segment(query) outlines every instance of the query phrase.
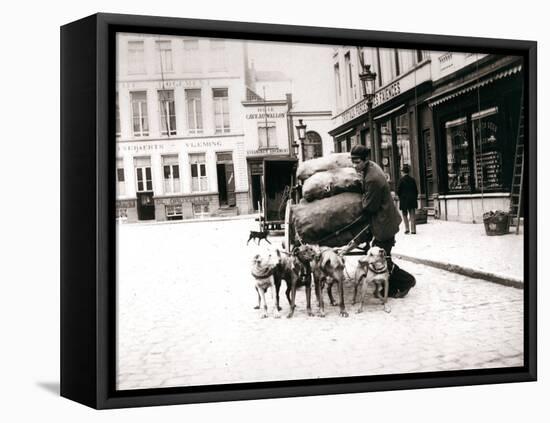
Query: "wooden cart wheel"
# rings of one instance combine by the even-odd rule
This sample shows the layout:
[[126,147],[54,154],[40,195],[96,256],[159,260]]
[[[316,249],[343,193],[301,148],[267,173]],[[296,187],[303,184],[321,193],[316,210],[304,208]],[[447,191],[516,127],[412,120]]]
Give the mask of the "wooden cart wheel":
[[291,206],[292,208],[291,200],[288,200],[286,205],[285,214],[285,218],[284,239],[285,251],[289,253],[291,252],[293,245],[291,245],[291,240],[293,240],[293,231],[291,218],[292,216]]

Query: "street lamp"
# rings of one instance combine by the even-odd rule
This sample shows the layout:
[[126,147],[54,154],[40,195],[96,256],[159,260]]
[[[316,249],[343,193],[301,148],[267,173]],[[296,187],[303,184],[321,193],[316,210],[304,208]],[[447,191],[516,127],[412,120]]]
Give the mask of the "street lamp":
[[374,135],[373,112],[373,102],[375,94],[375,81],[377,76],[375,72],[371,72],[370,65],[363,65],[362,73],[358,74],[362,84],[363,97],[367,101],[369,118],[369,125],[370,143],[374,154],[374,158],[377,163],[380,163],[379,150],[375,143]]
[[[300,142],[302,146],[304,142],[306,137],[306,127],[308,127],[304,124],[302,119],[299,119],[299,125],[296,125],[297,135],[298,133],[298,138]],[[298,156],[300,144],[299,144],[295,142],[292,145],[294,150],[294,154],[298,159]]]

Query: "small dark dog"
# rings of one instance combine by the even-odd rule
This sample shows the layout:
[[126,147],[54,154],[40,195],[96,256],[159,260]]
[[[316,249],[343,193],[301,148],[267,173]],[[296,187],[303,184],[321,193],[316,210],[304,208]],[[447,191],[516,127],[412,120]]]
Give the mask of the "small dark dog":
[[262,232],[263,231],[250,231],[250,235],[247,244],[247,246],[249,242],[254,239],[258,239],[258,245],[259,245],[262,239],[263,239],[270,244],[272,243],[267,239],[268,233],[267,229]]

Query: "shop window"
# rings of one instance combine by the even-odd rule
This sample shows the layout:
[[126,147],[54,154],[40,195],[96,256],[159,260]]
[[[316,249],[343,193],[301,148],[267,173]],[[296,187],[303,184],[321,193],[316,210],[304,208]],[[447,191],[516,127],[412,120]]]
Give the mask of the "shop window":
[[183,218],[183,208],[181,204],[176,204],[178,205],[166,205],[165,208],[165,212],[167,220],[182,220]]
[[381,167],[384,172],[386,177],[389,182],[391,181],[391,164],[393,160],[392,155],[392,131],[391,120],[387,120],[380,124],[381,152],[381,161],[382,159]]
[[176,117],[175,113],[174,90],[160,90],[158,92],[160,115],[160,119],[161,135],[176,135]]
[[156,50],[158,59],[157,66],[157,72],[162,74],[173,71],[172,48],[172,44],[170,40],[160,40],[156,42]]
[[214,114],[215,126],[215,130],[216,134],[225,133],[230,132],[229,106],[228,99],[228,89],[213,89]]
[[183,58],[183,68],[184,72],[200,72],[201,68],[201,56],[199,52],[199,41],[195,39],[187,39],[183,41],[183,51],[184,49]]
[[258,132],[259,148],[262,149],[268,148],[277,147],[276,131],[276,127],[275,122],[258,122]]
[[306,138],[303,144],[302,149],[303,161],[307,160],[323,156],[322,155],[322,140],[320,136],[317,132],[313,131],[308,131],[306,134]]
[[184,91],[186,95],[187,117],[187,124],[188,130],[190,134],[198,134],[203,132],[202,112],[201,91],[200,89],[189,89]]
[[199,218],[208,216],[209,214],[209,204],[207,203],[193,203],[193,213],[195,218]]
[[461,191],[470,190],[470,185],[471,177],[469,163],[469,144],[467,118],[461,118],[453,121],[446,122],[445,126],[446,134],[447,160],[447,165],[448,191]]
[[147,105],[147,96],[145,91],[140,92],[132,92],[131,95],[132,110],[133,122],[133,135],[136,137],[148,136],[149,134],[148,120]]
[[169,156],[162,156],[163,171],[164,181],[164,193],[177,193],[181,191],[180,186],[179,164],[177,155],[171,155]]
[[152,179],[151,164],[150,157],[135,157],[134,160],[134,164],[136,175],[136,184],[137,192],[152,191],[153,189]]
[[396,125],[398,157],[399,162],[397,166],[401,167],[405,164],[411,164],[410,142],[409,119],[408,115],[409,114],[405,113],[396,117]]
[[473,149],[473,156],[475,187],[477,190],[488,189],[499,189],[503,188],[502,166],[502,154],[499,141],[500,135],[498,131],[498,108],[495,107],[472,115]]
[[121,159],[117,159],[116,162],[116,173],[117,193],[117,197],[119,196],[123,196],[126,194],[125,185],[125,178],[123,160]]
[[206,170],[205,154],[194,154],[189,156],[190,166],[191,170],[192,188],[192,192],[202,192],[208,190],[208,182]]
[[128,41],[128,74],[145,74],[144,48],[144,41]]

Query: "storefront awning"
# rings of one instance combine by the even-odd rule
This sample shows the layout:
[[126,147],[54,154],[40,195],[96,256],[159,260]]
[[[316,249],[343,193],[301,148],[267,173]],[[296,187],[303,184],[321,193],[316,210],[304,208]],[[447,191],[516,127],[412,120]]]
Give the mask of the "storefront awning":
[[510,76],[519,72],[523,69],[521,64],[498,73],[492,76],[483,78],[477,78],[473,81],[467,81],[457,86],[437,94],[427,99],[430,108],[438,105],[449,100],[489,84],[500,79]]
[[373,119],[376,120],[378,120],[390,115],[391,115],[404,108],[406,107],[404,106],[406,105],[402,104],[397,107],[382,114],[374,117]]

